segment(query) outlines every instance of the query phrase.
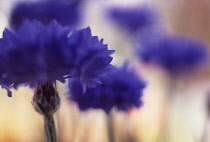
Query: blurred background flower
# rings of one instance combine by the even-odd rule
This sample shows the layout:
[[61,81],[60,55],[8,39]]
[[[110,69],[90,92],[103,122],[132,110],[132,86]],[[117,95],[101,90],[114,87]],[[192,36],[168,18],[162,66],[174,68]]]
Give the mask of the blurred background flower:
[[84,94],[82,90],[82,85],[80,81],[78,80],[74,80],[70,81],[69,85],[70,87],[70,99],[76,102],[81,110],[96,109],[101,109],[108,113],[114,108],[120,111],[129,111],[133,108],[137,108],[141,106],[143,102],[142,102],[141,98],[143,94],[143,88],[145,88],[146,84],[136,75],[135,74],[133,70],[129,69],[128,68],[128,64],[125,63],[122,67],[117,69],[117,70],[113,75],[103,78],[101,81],[102,84],[96,86],[96,88],[87,88],[86,92]]
[[11,27],[15,29],[17,29],[25,19],[34,20],[38,20],[44,24],[46,25],[50,23],[53,19],[54,20],[58,21],[61,25],[66,26],[76,26],[82,18],[81,17],[81,12],[80,7],[81,1],[75,1],[71,3],[70,3],[59,1],[51,0],[53,1],[28,1],[16,2],[13,6],[12,10],[11,11],[9,22]]
[[208,60],[208,52],[206,47],[205,44],[198,40],[187,37],[176,35],[169,35],[166,33],[156,32],[158,33],[143,33],[141,37],[140,35],[139,46],[136,51],[140,60],[146,64],[153,64],[159,66],[168,72],[173,77],[179,76],[179,75],[183,74],[185,75],[202,66],[205,66]]
[[148,6],[149,5],[137,5],[139,6],[127,7],[115,7],[108,9],[108,15],[111,19],[112,21],[116,23],[117,26],[119,26],[120,30],[130,32],[132,36],[132,34],[137,34],[139,31],[149,27],[151,28],[156,23],[157,19],[157,14],[154,9],[156,9]]

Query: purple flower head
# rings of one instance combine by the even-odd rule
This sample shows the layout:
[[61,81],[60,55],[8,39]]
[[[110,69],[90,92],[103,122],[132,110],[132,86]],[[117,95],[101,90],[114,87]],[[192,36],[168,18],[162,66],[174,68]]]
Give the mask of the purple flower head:
[[114,73],[115,69],[115,67],[111,65],[110,64],[113,58],[109,56],[114,53],[114,50],[108,50],[107,44],[103,44],[103,40],[99,41],[97,36],[91,36],[91,32],[89,27],[87,29],[76,31],[71,35],[68,41],[68,46],[71,47],[70,51],[72,54],[70,61],[74,61],[72,65],[76,67],[74,69],[73,67],[69,76],[73,76],[80,79],[83,82],[89,87],[93,87],[95,86],[95,82],[101,83],[100,78],[108,75]]
[[59,1],[30,1],[25,2],[19,2],[15,4],[11,13],[10,20],[10,26],[16,29],[20,26],[24,19],[36,20],[40,20],[39,21],[46,25],[50,23],[54,19],[64,26],[72,26],[76,25],[79,21],[80,20],[80,16],[79,1],[74,2],[70,3],[66,3]]
[[[85,29],[77,31],[71,31],[67,28],[64,28],[59,24],[55,21],[51,22],[48,26],[46,26],[37,21],[32,22],[27,20],[23,22],[23,23],[15,33],[13,30],[5,29],[3,34],[3,38],[0,39],[0,67],[1,65],[0,74],[1,74],[0,83],[3,85],[16,87],[21,84],[28,84],[33,87],[37,83],[43,85],[49,81],[54,82],[57,80],[63,82],[69,77],[75,77],[80,79],[85,85],[90,86],[94,86],[102,76],[106,76],[114,71],[114,67],[110,63],[113,58],[109,56],[113,53],[113,50],[108,50],[107,46],[100,42],[97,37],[91,35],[90,27]],[[72,33],[69,37],[70,31]]]
[[175,36],[156,34],[144,34],[140,39],[140,47],[138,53],[140,60],[141,60],[146,63],[152,63],[156,64],[160,66],[164,69],[168,71],[171,75],[176,75],[194,69],[200,65],[205,63],[207,58],[207,51],[204,44],[198,40],[182,36]]
[[154,11],[150,7],[146,6],[141,6],[141,7],[123,8],[116,7],[111,9],[110,8],[109,15],[114,22],[123,28],[132,33],[134,33],[141,29],[154,25],[156,22],[156,15]]
[[143,104],[141,98],[143,93],[142,91],[144,87],[145,89],[145,83],[136,75],[135,74],[133,70],[129,69],[128,68],[126,63],[124,66],[118,69],[117,69],[116,73],[110,76],[106,77],[102,79],[102,84],[96,84],[98,85],[94,88],[87,88],[86,92],[84,94],[82,91],[82,85],[80,81],[75,79],[72,79],[69,84],[71,97],[69,98],[72,100],[76,102],[81,110],[86,110],[91,108],[96,109],[102,109],[106,112],[109,113],[112,108],[116,107],[118,110],[123,111],[127,111],[135,107],[139,107]]

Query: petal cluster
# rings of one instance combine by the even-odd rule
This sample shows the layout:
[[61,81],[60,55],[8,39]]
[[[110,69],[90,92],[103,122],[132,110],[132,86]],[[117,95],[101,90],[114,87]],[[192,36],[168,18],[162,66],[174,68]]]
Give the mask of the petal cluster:
[[110,9],[109,14],[109,15],[113,21],[124,29],[132,33],[134,33],[143,28],[148,27],[155,24],[156,22],[156,16],[155,11],[150,8],[146,6],[142,6],[138,7],[124,8],[117,7]]
[[53,20],[55,19],[57,21],[62,25],[66,26],[75,25],[79,22],[81,16],[80,13],[79,4],[80,6],[80,1],[78,1],[70,3],[58,1],[53,1],[29,1],[19,2],[15,4],[12,10],[10,18],[10,26],[14,28],[15,29],[19,27],[23,21],[24,19],[37,20],[38,20],[44,24],[48,24]]
[[140,79],[134,72],[133,70],[128,68],[126,63],[124,66],[118,69],[117,69],[116,73],[112,75],[102,79],[102,84],[98,84],[95,88],[87,88],[86,93],[82,92],[82,85],[80,81],[75,79],[71,80],[70,84],[69,82],[70,92],[71,96],[70,99],[76,102],[81,110],[86,110],[92,108],[97,109],[101,109],[108,113],[109,113],[112,108],[116,107],[118,110],[123,111],[127,111],[135,107],[139,107],[143,104],[141,99],[143,92],[142,93],[144,86],[145,88],[145,82]]
[[146,63],[154,63],[160,66],[172,74],[179,74],[194,69],[200,65],[205,63],[207,58],[207,50],[204,44],[198,40],[192,38],[181,36],[173,36],[161,34],[145,34],[140,38],[138,55],[141,60],[142,61]]
[[73,32],[68,41],[68,47],[72,47],[68,53],[72,53],[69,60],[73,63],[74,68],[71,69],[71,74],[70,72],[69,76],[73,76],[80,79],[85,84],[90,87],[94,87],[95,86],[95,82],[101,83],[100,78],[104,77],[115,72],[115,67],[111,65],[110,64],[113,58],[113,57],[109,56],[114,53],[114,50],[108,50],[108,46],[105,44],[103,44],[103,39],[99,41],[97,36],[91,36],[91,32],[90,28],[86,28],[88,29]]
[[16,32],[12,30],[6,29],[4,31],[3,36],[0,40],[0,64],[1,68],[0,70],[1,76],[0,81],[2,85],[11,86],[16,87],[21,84],[28,84],[32,86],[37,83],[42,85],[49,81],[54,82],[57,80],[63,82],[65,81],[65,78],[72,77],[81,79],[84,84],[88,86],[93,86],[99,81],[102,76],[106,76],[114,71],[114,67],[110,63],[113,58],[109,56],[115,51],[111,50],[108,50],[107,45],[103,44],[96,36],[92,36],[90,28],[88,28],[76,31],[72,31],[68,28],[64,28],[59,24],[55,21],[51,22],[47,27],[41,23],[37,21],[32,22],[27,20],[26,19],[20,27]]

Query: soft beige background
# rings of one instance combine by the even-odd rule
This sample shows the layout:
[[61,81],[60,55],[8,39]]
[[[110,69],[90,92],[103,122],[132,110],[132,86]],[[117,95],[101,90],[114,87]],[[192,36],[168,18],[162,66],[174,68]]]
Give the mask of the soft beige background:
[[[106,19],[104,12],[109,6],[117,5],[126,6],[134,4],[140,4],[146,2],[155,6],[159,9],[162,21],[159,26],[165,27],[172,33],[186,34],[190,36],[199,38],[208,43],[210,38],[210,2],[207,0],[161,0],[157,1],[153,0],[91,0],[84,8],[85,21],[80,27],[91,26],[93,34],[105,39],[105,43],[109,43],[109,48],[116,49],[116,54],[114,54],[114,59],[113,63],[117,65],[123,62],[125,58],[130,59],[148,83],[147,87],[144,91],[144,106],[139,109],[133,110],[127,114],[117,113],[113,113],[114,119],[116,138],[119,142],[123,142],[126,138],[127,132],[139,142],[159,142],[163,133],[169,103],[166,98],[168,92],[168,88],[170,84],[170,78],[161,70],[156,67],[138,64],[132,54],[130,48],[133,44],[131,39],[123,32],[119,29],[112,25],[112,23]],[[174,105],[172,117],[173,123],[169,141],[172,142],[197,142],[201,141],[202,133],[205,127],[206,115],[206,100],[210,85],[210,73],[208,68],[204,68],[194,73],[188,75],[182,78],[177,79],[175,89],[172,93],[174,94]],[[0,141],[5,142],[40,142],[44,141],[43,128],[43,120],[41,116],[32,109],[31,101],[34,91],[26,87],[21,87],[16,91],[14,90],[12,99],[6,96],[6,91],[0,90]],[[74,103],[67,101],[65,85],[60,84],[58,88],[62,99],[61,107],[55,115],[59,138],[59,142],[107,142],[106,123],[106,116],[103,112],[99,110],[80,113]],[[8,16],[11,5],[16,0],[0,0],[0,32],[2,33],[4,27],[8,25]],[[208,136],[205,142],[209,142]]]

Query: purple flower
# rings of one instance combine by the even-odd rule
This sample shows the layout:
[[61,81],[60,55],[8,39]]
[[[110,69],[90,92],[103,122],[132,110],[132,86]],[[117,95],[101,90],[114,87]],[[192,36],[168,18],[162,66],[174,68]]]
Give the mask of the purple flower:
[[[85,29],[77,31],[71,31],[67,28],[64,28],[59,24],[55,21],[51,22],[50,25],[46,26],[37,21],[32,22],[27,20],[23,22],[23,23],[15,33],[13,30],[5,29],[3,34],[3,38],[0,39],[0,67],[1,65],[0,73],[1,77],[0,82],[3,85],[16,87],[21,84],[28,84],[33,87],[36,83],[43,85],[50,81],[51,82],[59,81],[64,82],[66,78],[72,77],[73,78],[79,78],[85,85],[89,86],[93,86],[100,81],[100,78],[109,74],[113,72],[115,68],[109,63],[113,60],[110,56],[114,51],[112,50],[108,50],[107,45],[103,44],[96,36],[92,36],[90,28]],[[70,32],[72,33],[69,37]]]
[[146,6],[141,6],[141,7],[123,8],[116,7],[111,9],[110,8],[109,15],[114,22],[118,25],[122,27],[124,29],[132,33],[134,33],[141,29],[154,25],[156,22],[156,15],[154,11],[150,8]]
[[70,90],[70,95],[71,93],[70,99],[76,102],[81,110],[86,110],[91,108],[96,109],[102,109],[106,112],[109,113],[112,108],[116,107],[118,110],[123,111],[127,111],[131,109],[136,107],[140,107],[142,105],[142,101],[141,98],[143,93],[142,91],[145,86],[145,83],[136,75],[132,69],[128,69],[127,64],[124,65],[124,66],[118,69],[117,69],[116,73],[110,76],[106,77],[102,79],[102,84],[96,84],[98,85],[94,88],[87,88],[86,92],[84,94],[82,91],[82,85],[80,81],[75,79],[72,79],[69,84]]
[[88,29],[77,31],[75,31],[70,37],[68,41],[68,47],[71,47],[69,53],[72,53],[72,56],[68,56],[70,57],[69,61],[74,61],[73,64],[74,68],[71,69],[71,73],[68,75],[78,78],[88,86],[90,87],[94,87],[95,86],[95,82],[101,83],[100,78],[106,76],[115,72],[115,67],[111,65],[110,64],[113,58],[109,56],[114,53],[114,50],[108,50],[107,44],[103,44],[103,40],[99,41],[97,36],[91,36],[91,33],[90,28],[86,28]]
[[70,3],[58,1],[33,1],[29,2],[20,2],[16,3],[13,8],[11,13],[10,20],[10,26],[16,29],[20,26],[24,19],[37,20],[38,20],[44,24],[46,25],[50,23],[54,19],[64,26],[72,26],[76,25],[79,21],[81,16],[80,14],[80,10],[79,8],[80,2],[78,1]]
[[153,63],[158,65],[173,75],[179,74],[194,69],[200,65],[205,63],[207,58],[207,51],[204,44],[198,40],[182,36],[173,36],[161,34],[146,34],[142,36],[141,36],[140,40],[139,49],[138,53],[140,60],[146,63]]

